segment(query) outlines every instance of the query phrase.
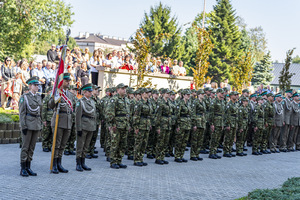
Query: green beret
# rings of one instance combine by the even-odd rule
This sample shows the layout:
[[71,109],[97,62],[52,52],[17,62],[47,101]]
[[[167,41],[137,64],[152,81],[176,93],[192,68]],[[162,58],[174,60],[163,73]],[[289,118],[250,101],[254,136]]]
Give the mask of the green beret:
[[278,93],[274,96],[277,97],[282,97],[282,94],[280,93]]
[[261,96],[267,95],[267,91],[265,91],[261,93]]
[[35,76],[34,76],[30,78],[25,82],[28,84],[40,84],[39,79],[39,77]]
[[83,86],[82,86],[81,90],[83,91],[87,90],[85,91],[91,91],[89,92],[93,91],[93,84],[91,83],[89,83],[87,84]]
[[293,93],[293,90],[291,89],[289,89],[284,92],[286,93]]
[[63,73],[63,79],[66,80],[71,80],[70,75],[70,73]]
[[219,88],[216,90],[216,93],[224,93],[223,89]]
[[250,98],[255,97],[257,97],[257,94],[255,93],[253,94],[252,95],[251,93]]
[[297,93],[295,93],[291,96],[294,97],[299,97],[299,94]]
[[202,94],[204,94],[205,93],[203,89],[199,89],[197,92],[197,95]]
[[122,88],[127,88],[129,86],[122,83],[118,84],[116,87],[117,89]]
[[247,89],[242,90],[242,93],[249,93],[251,92]]

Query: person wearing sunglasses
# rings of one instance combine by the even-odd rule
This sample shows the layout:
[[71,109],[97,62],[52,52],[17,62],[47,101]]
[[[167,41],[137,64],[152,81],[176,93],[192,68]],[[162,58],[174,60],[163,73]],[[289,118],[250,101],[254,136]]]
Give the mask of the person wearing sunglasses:
[[24,177],[33,176],[37,176],[37,174],[31,170],[31,162],[33,158],[33,155],[38,136],[42,128],[42,119],[41,115],[42,111],[42,101],[41,96],[37,94],[39,87],[39,77],[35,76],[25,81],[28,85],[30,91],[22,95],[20,99],[19,108],[20,125],[22,132],[22,145],[20,158],[21,168],[20,175]]

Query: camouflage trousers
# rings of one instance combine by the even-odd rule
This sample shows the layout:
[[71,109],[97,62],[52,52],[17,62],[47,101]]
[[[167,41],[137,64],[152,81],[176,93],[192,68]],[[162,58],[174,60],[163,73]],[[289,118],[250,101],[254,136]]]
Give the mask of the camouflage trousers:
[[191,150],[190,155],[191,159],[193,157],[198,157],[200,153],[200,150],[203,144],[205,129],[201,128],[197,128],[197,130],[195,131],[193,130],[191,134]]
[[72,126],[70,135],[68,141],[66,145],[65,151],[74,151],[76,138],[76,127],[74,122],[72,125]]
[[134,162],[143,162],[143,159],[147,145],[149,134],[149,130],[138,130],[140,131],[136,134],[135,132],[135,136],[134,153]]
[[222,132],[222,127],[218,126],[215,126],[215,128],[214,132],[211,132],[210,147],[210,155],[216,154]]
[[44,126],[43,124],[42,135],[42,148],[47,148],[51,149],[52,147],[53,135],[52,133],[51,122],[47,121],[47,126]]
[[82,135],[80,136],[77,135],[76,152],[76,158],[85,158],[87,153],[90,146],[91,138],[92,140],[93,132],[91,131],[82,130]]
[[174,124],[171,128],[169,136],[169,140],[167,148],[166,153],[173,154],[173,150],[175,146],[175,139],[176,133],[175,135],[176,131],[175,133],[176,129],[176,127]]
[[246,138],[248,131],[247,129],[243,129],[243,130],[241,133],[240,130],[237,130],[236,135],[236,152],[239,153],[243,153],[244,143],[245,145]]
[[253,132],[253,139],[252,137],[253,144],[252,149],[252,153],[254,152],[258,152],[259,150],[260,147],[261,149],[262,138],[264,129],[257,129],[257,131],[255,132]]
[[149,133],[147,148],[147,155],[153,155],[155,154],[155,150],[157,137],[157,131],[156,127],[152,127],[152,128]]
[[159,160],[164,160],[166,151],[167,150],[166,146],[168,145],[169,141],[169,130],[165,130],[161,129],[159,134],[158,132],[157,134],[156,151],[156,159]]
[[210,126],[207,122],[206,127],[204,134],[203,145],[200,150],[206,150],[206,147],[209,146],[210,142],[211,134]]
[[102,123],[101,125],[100,140],[100,144],[101,148],[105,148],[105,142],[106,132],[106,128],[105,123]]
[[175,144],[176,142],[175,149],[175,159],[182,159],[184,155],[185,149],[186,148],[189,136],[190,130],[186,129],[180,129],[177,133],[176,131],[175,141],[176,139]]
[[228,154],[227,153],[231,154],[232,152],[232,148],[234,141],[234,139],[236,135],[236,128],[234,128],[230,127],[230,130],[224,129],[224,143],[223,148],[224,154]]
[[134,154],[135,137],[135,136],[133,128],[128,134],[127,141],[127,155],[129,156],[133,156]]
[[268,145],[270,136],[272,129],[272,127],[270,125],[272,123],[267,123],[269,124],[269,126],[265,128],[262,135],[261,146],[262,149],[260,150],[266,150],[268,149]]
[[105,134],[106,132],[105,139],[105,153],[107,157],[110,157],[111,147],[111,135],[110,131],[109,131],[107,126],[106,125],[106,130]]
[[90,143],[90,145],[87,152],[89,155],[93,155],[94,153],[94,149],[96,142],[99,130],[99,125],[97,125],[96,128],[95,132],[94,130],[92,136]]
[[127,138],[128,130],[124,129],[116,129],[116,131],[110,130],[111,137],[110,156],[111,160],[110,164],[120,164],[122,163],[122,159],[125,153],[127,144]]

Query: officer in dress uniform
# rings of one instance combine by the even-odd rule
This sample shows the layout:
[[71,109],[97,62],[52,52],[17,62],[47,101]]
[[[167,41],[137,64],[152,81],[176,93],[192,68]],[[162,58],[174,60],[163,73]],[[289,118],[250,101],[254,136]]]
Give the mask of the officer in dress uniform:
[[97,124],[96,123],[96,107],[95,102],[91,99],[93,90],[93,86],[92,83],[89,83],[85,85],[80,89],[83,91],[84,97],[81,98],[76,104],[76,128],[77,132],[76,155],[76,170],[82,172],[83,170],[90,171],[91,169],[85,164],[85,160],[86,154],[89,149],[91,140],[96,129]]
[[26,93],[21,96],[19,106],[20,124],[20,128],[22,131],[22,142],[23,142],[20,156],[21,164],[21,168],[20,175],[25,177],[32,176],[37,176],[37,174],[31,170],[31,163],[36,143],[39,134],[42,129],[42,100],[40,95],[36,95],[39,88],[39,79],[36,75],[25,82],[29,85],[30,92]]
[[289,133],[290,135],[292,132],[290,126],[291,117],[292,111],[292,101],[291,99],[293,91],[294,90],[290,89],[286,91],[286,97],[283,101],[284,113],[284,121],[285,123],[284,127],[284,131],[282,131],[280,135],[279,150],[282,152],[287,152],[287,141],[289,137]]
[[67,171],[69,170],[64,169],[62,165],[61,164],[62,160],[62,156],[70,135],[72,126],[72,113],[75,108],[75,96],[71,92],[67,90],[69,88],[70,82],[70,73],[64,73],[63,76],[63,82],[61,88],[61,90],[63,94],[66,98],[61,97],[60,103],[56,103],[53,97],[49,102],[49,107],[54,110],[54,111],[51,123],[53,133],[55,131],[56,115],[56,114],[58,110],[58,106],[60,106],[59,113],[58,112],[59,117],[57,129],[56,142],[54,156],[52,173],[57,174],[60,172],[65,173],[69,172]]

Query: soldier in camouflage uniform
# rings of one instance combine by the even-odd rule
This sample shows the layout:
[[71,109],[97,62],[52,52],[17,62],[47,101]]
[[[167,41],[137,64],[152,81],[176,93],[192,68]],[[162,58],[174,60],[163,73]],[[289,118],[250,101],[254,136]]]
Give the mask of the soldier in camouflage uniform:
[[200,151],[203,145],[204,134],[206,126],[206,116],[205,118],[206,110],[206,106],[204,100],[204,92],[201,88],[197,93],[198,94],[198,98],[196,98],[192,104],[192,126],[193,128],[191,136],[191,145],[190,160],[196,161],[200,160],[204,159],[199,157]]
[[176,120],[177,122],[176,113],[176,108],[177,106],[175,101],[176,93],[173,91],[171,91],[170,96],[170,104],[172,112],[171,115],[171,124],[170,137],[168,146],[167,150],[166,157],[170,157],[168,156],[174,157],[173,148],[174,150],[175,144],[176,126]]
[[47,93],[47,94],[43,100],[43,114],[42,112],[44,123],[43,121],[42,139],[42,147],[44,152],[48,152],[51,151],[52,145],[53,136],[52,132],[51,123],[51,119],[53,114],[53,110],[48,107],[48,103],[51,97],[52,88],[48,87],[46,91]]
[[[67,143],[65,148],[64,155],[75,155],[75,151],[74,153],[75,148],[76,134],[75,116],[75,112],[73,112],[72,115],[72,123],[71,132]],[[78,100],[77,95],[77,91],[79,90],[75,85],[71,85],[69,90],[74,96],[75,104],[76,104]]]
[[98,153],[99,152],[95,150],[95,146],[99,130],[99,126],[101,121],[101,104],[100,100],[101,101],[99,97],[100,91],[102,91],[100,86],[94,85],[93,88],[93,94],[91,98],[94,102],[96,107],[96,129],[93,133],[93,135],[90,144],[89,150],[88,150],[86,158],[90,159],[93,158],[98,158],[98,155],[94,155]]
[[[209,145],[211,133],[210,132],[210,126],[208,120],[206,123],[206,126],[204,134],[204,139],[203,146],[201,146],[200,153],[203,154],[207,154],[209,153],[206,149]],[[203,99],[206,106],[207,112],[206,120],[207,119],[209,118],[209,106],[211,102],[211,93],[213,89],[209,87],[204,88],[205,95],[204,93],[204,99]]]
[[263,148],[259,145],[261,145],[261,142],[264,129],[266,124],[265,121],[265,115],[264,110],[263,101],[262,97],[257,97],[256,100],[257,100],[257,104],[254,110],[253,121],[254,128],[253,141],[252,151],[252,155],[263,155],[261,154],[263,153],[259,152],[259,148]]
[[248,103],[248,99],[245,97],[240,98],[241,105],[238,109],[238,117],[237,122],[238,122],[237,126],[238,126],[237,130],[236,139],[236,155],[239,156],[247,156],[247,154],[243,152],[244,145],[248,131],[248,126],[249,118],[248,120],[249,114]]
[[[127,143],[127,150],[128,160],[133,160],[134,158],[134,143],[135,141],[134,136],[134,132],[133,127],[129,133],[128,132]],[[130,124],[131,128],[133,125],[133,121],[134,107],[137,103],[134,97],[134,95],[135,91],[131,88],[128,87],[127,90],[127,92],[130,104]]]
[[177,121],[176,125],[177,124],[175,140],[176,140],[175,151],[175,162],[179,162],[180,163],[184,162],[188,162],[187,160],[183,158],[185,150],[185,149],[187,145],[189,134],[189,132],[191,128],[191,107],[189,101],[190,95],[191,93],[189,89],[185,89],[187,90],[182,91],[183,96],[182,100],[178,102],[177,107],[177,111],[176,115]]
[[130,130],[129,116],[130,114],[130,106],[128,98],[126,96],[126,89],[128,86],[122,83],[117,85],[117,94],[110,99],[107,106],[106,113],[106,117],[107,123],[111,137],[111,142],[110,157],[111,161],[109,166],[114,169],[127,168],[127,166],[122,163],[122,159],[125,153],[127,145],[127,135]]
[[224,152],[223,156],[231,158],[236,156],[233,154],[232,153],[232,147],[234,142],[235,134],[236,136],[237,124],[238,105],[237,102],[239,92],[234,91],[230,93],[230,100],[227,104],[225,110],[225,114],[224,119],[225,127],[224,134],[225,132],[224,142],[224,146],[223,150]]
[[157,106],[156,121],[157,136],[156,151],[156,159],[155,163],[161,165],[165,164],[169,164],[167,163],[169,162],[164,160],[167,150],[169,142],[169,133],[171,129],[171,116],[172,110],[170,103],[168,99],[171,92],[169,89],[164,89],[163,91],[162,89],[162,94],[163,98],[159,101]]
[[151,122],[152,106],[148,98],[150,96],[146,93],[150,90],[146,88],[141,88],[140,90],[142,95],[142,99],[134,106],[133,125],[135,135],[134,152],[134,165],[137,166],[147,166],[147,163],[143,162],[143,158],[147,145],[149,134],[150,129],[152,128],[151,126]]
[[273,104],[274,100],[274,95],[271,93],[269,93],[265,96],[267,96],[267,101],[263,104],[264,106],[265,118],[266,126],[263,133],[261,147],[261,153],[266,154],[270,154],[271,152],[267,150],[270,136],[272,129],[274,118],[274,108]]
[[216,98],[212,100],[211,104],[209,106],[209,110],[210,114],[209,119],[210,127],[211,131],[210,148],[209,158],[215,159],[219,159],[222,157],[218,155],[217,154],[217,149],[222,131],[224,127],[224,119],[225,105],[223,99],[224,98],[223,91],[222,89],[217,89],[217,96]]
[[148,140],[147,151],[147,158],[152,159],[155,157],[155,153],[156,139],[157,135],[156,120],[156,111],[159,99],[159,93],[157,90],[153,90],[152,93],[152,98],[149,99],[152,106],[151,122],[152,128],[150,131]]
[[100,140],[100,144],[101,148],[104,148],[105,150],[105,136],[107,131],[106,124],[104,118],[104,107],[107,101],[110,97],[110,88],[106,88],[105,91],[106,95],[100,100],[100,109],[101,107],[100,118],[102,119],[101,122],[101,129]]

